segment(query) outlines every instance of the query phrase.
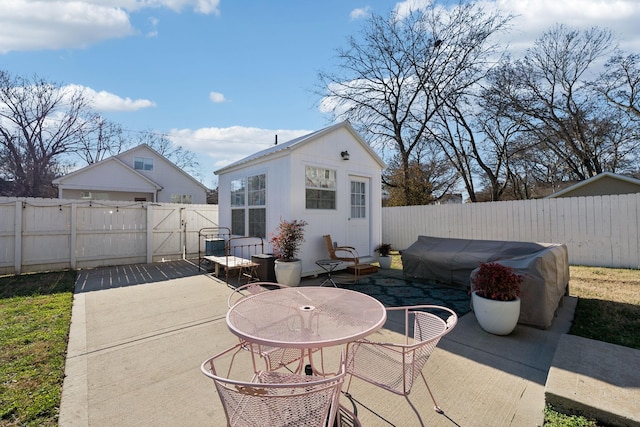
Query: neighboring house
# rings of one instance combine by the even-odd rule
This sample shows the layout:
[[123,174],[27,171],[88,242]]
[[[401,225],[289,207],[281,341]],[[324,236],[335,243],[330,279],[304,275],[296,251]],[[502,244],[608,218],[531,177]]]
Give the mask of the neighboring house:
[[119,154],[90,165],[54,180],[52,184],[58,187],[58,197],[66,199],[141,201],[152,202],[206,204],[207,188],[145,143]]
[[340,245],[354,246],[361,257],[372,256],[374,247],[381,242],[381,174],[385,164],[366,142],[359,136],[349,122],[345,121],[287,142],[275,145],[216,171],[219,178],[219,224],[231,228],[233,235],[247,235],[264,237],[266,243],[277,227],[281,218],[288,220],[304,220],[308,222],[305,232],[305,239],[299,255],[302,262],[302,275],[314,274],[321,271],[314,261],[328,258],[327,250],[322,236],[328,234]]
[[640,192],[640,180],[630,177],[608,172],[603,172],[591,178],[579,182],[547,196],[546,198],[571,197],[609,195],[627,194]]

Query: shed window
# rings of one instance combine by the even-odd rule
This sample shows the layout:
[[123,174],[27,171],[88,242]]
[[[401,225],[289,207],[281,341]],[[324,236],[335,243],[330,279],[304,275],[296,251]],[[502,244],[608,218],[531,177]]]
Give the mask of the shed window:
[[231,207],[241,207],[245,206],[245,179],[240,179],[231,181]]
[[305,172],[306,191],[305,195],[306,209],[336,209],[336,170],[307,166]]
[[366,188],[364,182],[356,181],[351,181],[351,212],[350,214],[351,218],[366,218]]
[[266,174],[259,174],[231,181],[231,191],[232,225],[231,230],[232,234],[243,236],[247,235],[261,237],[266,237]]
[[231,233],[234,235],[245,236],[245,209],[232,209],[231,222]]

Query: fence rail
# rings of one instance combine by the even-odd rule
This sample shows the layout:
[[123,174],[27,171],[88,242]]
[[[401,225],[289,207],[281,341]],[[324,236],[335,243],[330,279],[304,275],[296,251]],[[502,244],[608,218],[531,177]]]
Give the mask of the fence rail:
[[119,265],[181,259],[185,257],[197,257],[200,228],[218,226],[218,205],[195,205],[137,202],[88,201],[76,200],[21,198],[0,198],[0,274],[11,274],[52,270],[89,268],[107,265]]
[[[199,229],[218,226],[218,205],[193,205],[51,199],[13,198],[0,197],[0,274],[8,274],[153,262],[198,257]],[[640,236],[638,230],[640,219],[640,193],[636,194],[451,205],[394,207],[382,209],[382,239],[397,249],[407,248],[421,235],[441,237],[564,243],[568,245],[570,264],[640,269]]]
[[382,241],[390,243],[397,249],[407,248],[421,235],[438,237],[564,243],[568,246],[570,264],[640,269],[640,236],[638,230],[640,219],[640,192],[636,194],[481,203],[453,205],[392,207],[382,209]]

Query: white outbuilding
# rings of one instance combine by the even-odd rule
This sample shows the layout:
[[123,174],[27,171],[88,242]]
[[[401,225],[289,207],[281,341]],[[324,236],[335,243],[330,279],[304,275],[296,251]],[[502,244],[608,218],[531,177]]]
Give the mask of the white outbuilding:
[[323,236],[329,234],[338,245],[355,246],[361,258],[372,260],[373,249],[381,240],[381,174],[386,164],[361,137],[347,120],[320,130],[283,143],[278,143],[216,171],[219,178],[219,225],[229,227],[233,236],[259,236],[265,239],[265,252],[273,252],[269,240],[281,220],[305,220],[308,224],[305,228],[305,241],[298,256],[302,261],[302,275],[307,276],[322,272],[314,261],[329,257]]

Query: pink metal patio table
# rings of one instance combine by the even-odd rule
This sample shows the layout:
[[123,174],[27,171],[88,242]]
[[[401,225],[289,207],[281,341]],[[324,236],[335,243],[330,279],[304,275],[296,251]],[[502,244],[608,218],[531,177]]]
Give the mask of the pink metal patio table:
[[229,309],[226,319],[230,331],[247,342],[274,347],[301,349],[303,358],[306,349],[311,356],[311,349],[315,349],[343,344],[362,338],[380,329],[386,321],[386,310],[381,302],[363,293],[339,288],[327,287],[292,287],[263,292],[244,298]]

